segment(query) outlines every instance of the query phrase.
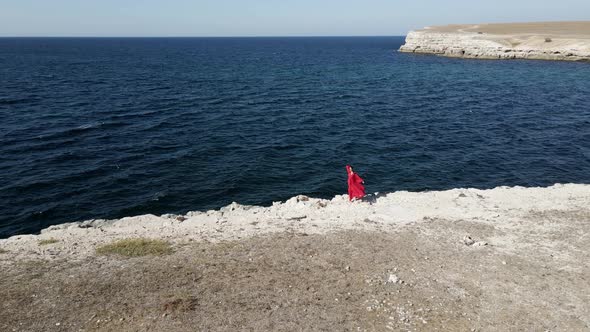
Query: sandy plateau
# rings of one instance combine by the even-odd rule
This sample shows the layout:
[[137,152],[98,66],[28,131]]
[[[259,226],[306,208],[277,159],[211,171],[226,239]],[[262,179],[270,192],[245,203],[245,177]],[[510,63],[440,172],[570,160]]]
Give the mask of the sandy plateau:
[[[463,189],[436,192],[375,194],[360,202],[349,203],[345,195],[326,200],[299,196],[269,207],[243,206],[235,203],[216,211],[160,216],[148,215],[112,220],[97,220],[53,226],[36,235],[19,235],[0,241],[0,331],[292,331],[296,330],[355,331],[590,331],[590,185],[558,184],[547,188],[501,187],[489,190]],[[167,255],[129,258],[96,254],[96,247],[128,238],[162,239],[171,243],[174,252]]]
[[590,21],[580,21],[578,22],[549,22],[527,23],[460,25],[434,26],[411,32],[407,35],[406,42],[401,48],[400,52],[432,54],[453,57],[489,59],[530,59],[580,61],[590,61]]

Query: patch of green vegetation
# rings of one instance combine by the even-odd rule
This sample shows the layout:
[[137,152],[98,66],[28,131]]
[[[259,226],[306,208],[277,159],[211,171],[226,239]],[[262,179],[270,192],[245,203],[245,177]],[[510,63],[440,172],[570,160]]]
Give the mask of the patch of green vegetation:
[[38,242],[40,246],[41,245],[47,245],[54,244],[59,242],[59,240],[52,238],[51,239],[41,240]]
[[126,239],[102,246],[96,249],[96,253],[103,255],[118,255],[130,257],[135,257],[151,255],[164,255],[171,254],[173,251],[170,243],[165,241],[140,238],[134,239]]

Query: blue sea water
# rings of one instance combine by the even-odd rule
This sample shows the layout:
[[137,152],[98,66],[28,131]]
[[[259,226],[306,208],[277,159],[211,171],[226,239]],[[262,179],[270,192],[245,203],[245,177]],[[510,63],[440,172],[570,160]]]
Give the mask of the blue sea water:
[[346,192],[345,164],[350,163],[364,177],[369,191],[432,190],[465,187],[489,188],[502,185],[543,186],[567,182],[590,183],[590,63],[531,61],[476,61],[397,53],[403,37],[359,37],[355,38],[167,38],[142,39],[0,38],[0,237],[37,231],[52,224],[96,218],[110,218],[149,213],[179,213],[220,207],[232,202],[263,205],[300,194],[326,198]]

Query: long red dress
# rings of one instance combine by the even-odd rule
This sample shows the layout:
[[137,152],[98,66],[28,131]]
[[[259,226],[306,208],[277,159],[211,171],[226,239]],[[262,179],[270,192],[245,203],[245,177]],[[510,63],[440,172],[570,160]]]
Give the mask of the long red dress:
[[351,166],[347,165],[346,167],[348,176],[348,190],[349,200],[355,198],[359,199],[365,197],[365,188],[363,184],[364,182],[362,178],[357,174],[353,172]]

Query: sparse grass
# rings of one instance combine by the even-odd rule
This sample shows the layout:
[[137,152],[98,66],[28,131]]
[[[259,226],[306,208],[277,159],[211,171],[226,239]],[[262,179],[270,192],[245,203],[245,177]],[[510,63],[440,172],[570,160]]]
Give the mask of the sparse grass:
[[59,240],[52,238],[51,239],[41,240],[37,243],[40,245],[47,245],[54,244],[59,242]]
[[118,255],[130,257],[135,257],[151,255],[165,255],[173,253],[170,243],[165,241],[140,238],[134,239],[126,239],[102,246],[96,249],[96,253],[103,255]]

